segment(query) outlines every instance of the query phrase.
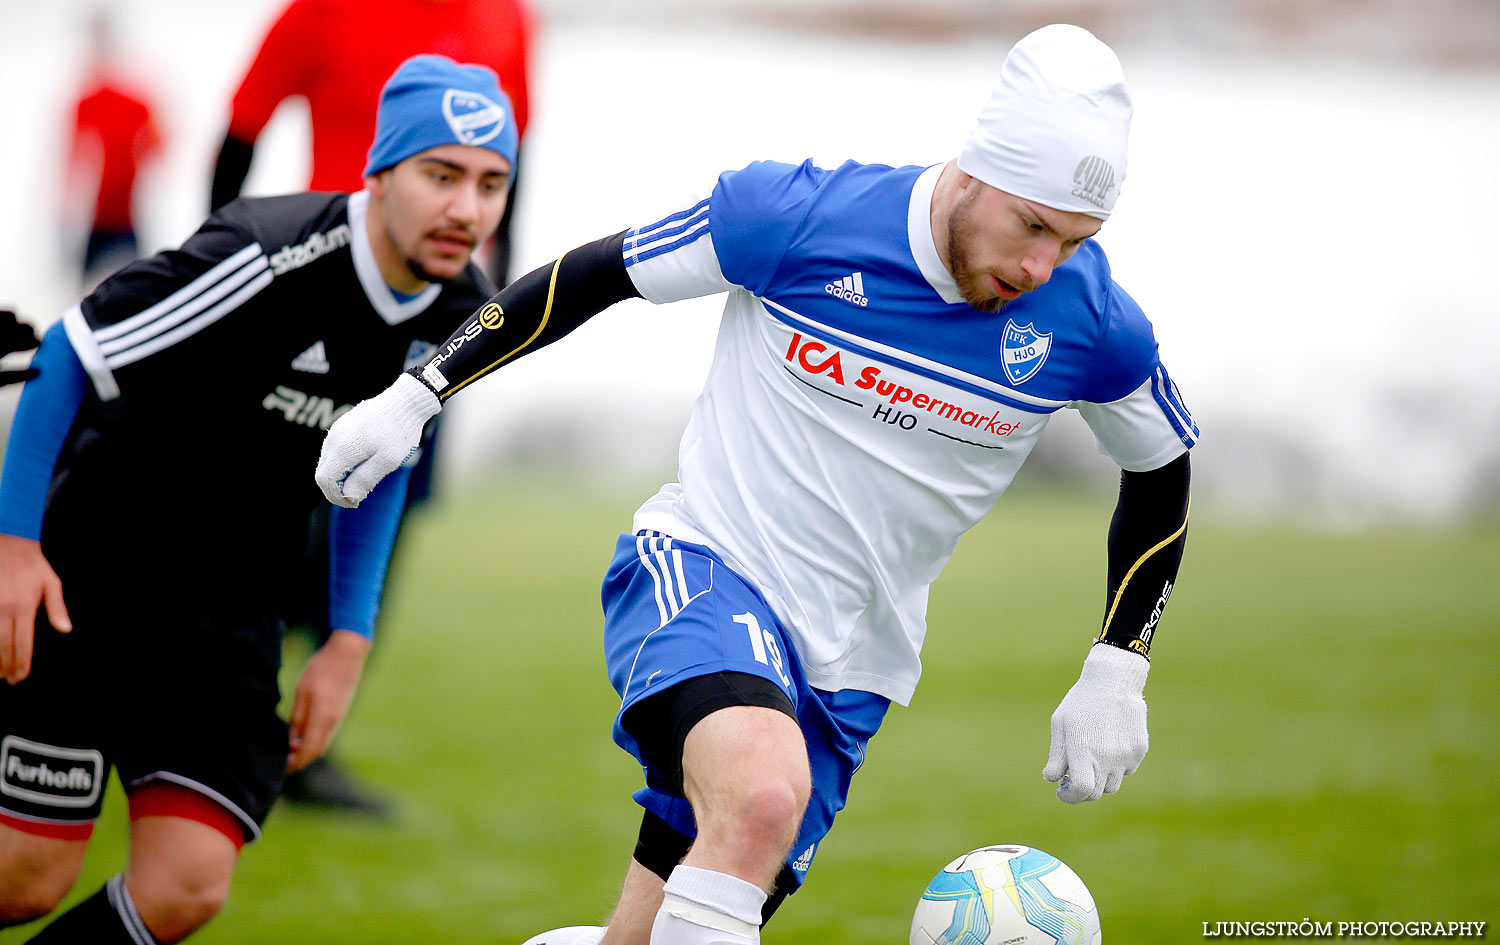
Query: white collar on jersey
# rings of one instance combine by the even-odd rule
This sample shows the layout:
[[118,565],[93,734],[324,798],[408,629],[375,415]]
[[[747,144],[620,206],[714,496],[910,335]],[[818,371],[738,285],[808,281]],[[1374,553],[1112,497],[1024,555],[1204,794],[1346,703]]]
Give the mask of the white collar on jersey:
[[370,194],[367,190],[362,190],[349,196],[347,213],[351,232],[352,257],[358,278],[371,305],[388,325],[399,324],[423,312],[443,290],[441,284],[433,283],[420,293],[405,302],[396,300],[381,274],[370,245],[365,221]]
[[939,164],[928,168],[916,179],[910,199],[908,217],[909,242],[913,257],[921,273],[942,299],[950,304],[965,302],[956,283],[941,261],[931,231],[931,206],[935,187],[945,165]]

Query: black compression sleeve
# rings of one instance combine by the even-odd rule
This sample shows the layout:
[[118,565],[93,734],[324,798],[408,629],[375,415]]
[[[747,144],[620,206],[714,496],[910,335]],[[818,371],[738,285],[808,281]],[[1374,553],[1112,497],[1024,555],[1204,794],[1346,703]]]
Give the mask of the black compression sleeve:
[[570,251],[552,263],[535,270],[505,288],[468,318],[429,361],[409,371],[445,400],[460,389],[511,360],[556,341],[611,304],[640,296],[626,270],[622,252],[625,230]]
[[1154,631],[1175,583],[1184,546],[1190,502],[1190,466],[1188,453],[1162,467],[1148,472],[1123,472],[1118,503],[1110,526],[1108,541],[1108,588],[1105,617],[1098,640],[1148,657]]
[[227,133],[215,164],[211,187],[210,210],[214,211],[238,197],[248,174],[253,156],[254,144],[239,139]]

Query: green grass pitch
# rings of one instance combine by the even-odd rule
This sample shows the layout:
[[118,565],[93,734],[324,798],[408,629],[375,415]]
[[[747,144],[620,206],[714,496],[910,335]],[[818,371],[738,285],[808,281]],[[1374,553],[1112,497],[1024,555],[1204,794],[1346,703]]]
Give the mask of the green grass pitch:
[[[806,890],[789,900],[765,934],[766,942],[830,945],[904,944],[913,903],[931,874],[958,852],[994,842],[1030,843],[1063,858],[1089,883],[1101,910],[1105,940],[1116,945],[1202,941],[1204,921],[1494,920],[1500,897],[1500,701],[1495,638],[1500,627],[1500,527],[1328,535],[1284,527],[1233,528],[1204,511],[1194,518],[1178,589],[1157,636],[1148,696],[1153,750],[1119,795],[1076,808],[1060,804],[1041,778],[1051,711],[1074,679],[1103,606],[1104,537],[1112,496],[1041,491],[1025,478],[965,541],[932,595],[925,675],[911,708],[893,710],[854,783],[850,805],[817,856]],[[598,585],[616,536],[645,492],[518,479],[449,496],[412,529],[396,576],[385,633],[338,751],[365,778],[400,797],[400,818],[385,826],[282,807],[243,858],[229,906],[195,943],[516,943],[545,928],[599,921],[611,904],[638,826],[636,765],[607,739],[615,703],[601,666]],[[74,898],[92,890],[122,863],[124,820],[115,788]],[[25,929],[0,933],[0,942],[24,941]]]

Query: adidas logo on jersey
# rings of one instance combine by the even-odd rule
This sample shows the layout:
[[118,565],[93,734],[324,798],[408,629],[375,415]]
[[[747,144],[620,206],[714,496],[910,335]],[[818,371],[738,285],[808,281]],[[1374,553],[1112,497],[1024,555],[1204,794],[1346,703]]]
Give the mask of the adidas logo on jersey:
[[292,369],[297,371],[318,374],[327,374],[330,368],[325,349],[324,342],[320,340],[298,355],[291,363]]
[[855,272],[839,281],[826,284],[824,288],[825,292],[835,297],[865,308],[868,304],[868,300],[865,296],[861,272]]
[[794,871],[806,873],[809,868],[816,849],[816,842],[804,850],[791,867]]

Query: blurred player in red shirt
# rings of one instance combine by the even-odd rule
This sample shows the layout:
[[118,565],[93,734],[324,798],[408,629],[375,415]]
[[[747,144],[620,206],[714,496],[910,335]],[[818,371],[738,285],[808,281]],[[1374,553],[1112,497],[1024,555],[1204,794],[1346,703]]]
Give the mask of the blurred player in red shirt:
[[90,60],[85,92],[76,105],[68,165],[68,194],[86,194],[97,183],[82,266],[83,280],[90,286],[138,256],[133,193],[139,170],[160,151],[161,139],[145,96],[130,89],[117,73],[112,60],[111,28],[102,14],[90,21]]

